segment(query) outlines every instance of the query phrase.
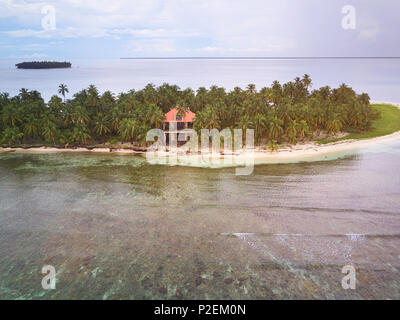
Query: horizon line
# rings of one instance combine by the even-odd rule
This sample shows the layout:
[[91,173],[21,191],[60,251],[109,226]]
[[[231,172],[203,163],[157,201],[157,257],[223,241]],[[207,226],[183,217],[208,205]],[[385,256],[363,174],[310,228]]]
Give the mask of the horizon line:
[[122,57],[119,59],[146,60],[157,60],[155,59],[164,60],[181,60],[185,59],[188,60],[192,59],[213,60],[218,60],[216,59],[225,60],[231,60],[235,59],[240,60],[273,60],[276,59],[289,60],[291,59],[296,60],[319,59],[400,59],[400,56],[390,56],[386,57],[382,56],[367,56],[361,57],[363,56],[357,57],[358,56],[353,57],[347,56],[331,57],[327,56],[305,57],[244,57],[246,56],[240,57],[211,57],[213,56],[207,57],[198,57],[192,56],[194,57]]

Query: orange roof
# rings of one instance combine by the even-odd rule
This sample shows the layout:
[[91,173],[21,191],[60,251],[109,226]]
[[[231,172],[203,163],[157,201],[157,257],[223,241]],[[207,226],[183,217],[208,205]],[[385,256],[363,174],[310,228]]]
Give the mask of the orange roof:
[[184,120],[176,120],[176,115],[178,114],[178,110],[176,106],[175,108],[171,109],[168,113],[165,114],[166,120],[163,121],[166,122],[193,122],[195,117],[195,113],[194,113],[189,110],[188,109],[183,119]]

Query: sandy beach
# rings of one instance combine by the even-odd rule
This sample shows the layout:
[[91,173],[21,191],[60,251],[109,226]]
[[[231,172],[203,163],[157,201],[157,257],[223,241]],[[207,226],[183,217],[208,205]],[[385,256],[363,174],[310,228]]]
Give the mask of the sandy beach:
[[[355,140],[347,140],[321,145],[315,142],[301,143],[280,149],[272,153],[268,150],[257,147],[253,150],[249,150],[229,155],[226,154],[214,155],[214,159],[225,161],[225,164],[238,165],[253,158],[255,164],[284,162],[317,160],[330,155],[355,151],[376,145],[385,142],[395,141],[400,139],[400,130],[389,135],[369,139]],[[23,153],[56,153],[60,152],[75,153],[89,152],[98,153],[111,153],[123,155],[137,155],[146,156],[146,152],[129,149],[119,148],[89,148],[79,147],[74,149],[69,148],[39,147],[37,148],[0,148],[0,153],[12,152]],[[153,159],[155,163],[164,164],[171,164],[170,158],[173,158],[172,164],[182,165],[199,164],[199,158],[202,164],[208,163],[203,160],[211,156],[211,154],[196,155],[170,151],[171,152],[157,152],[155,157],[161,159]],[[370,102],[376,104],[385,104],[394,105],[400,108],[400,104],[389,102]],[[232,163],[226,161],[232,159]]]

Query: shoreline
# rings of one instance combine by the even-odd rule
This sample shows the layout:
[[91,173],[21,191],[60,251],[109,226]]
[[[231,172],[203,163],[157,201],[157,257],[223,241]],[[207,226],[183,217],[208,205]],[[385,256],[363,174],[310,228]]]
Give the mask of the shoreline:
[[[330,154],[353,151],[366,148],[379,143],[400,140],[400,130],[391,134],[372,138],[356,140],[346,140],[324,144],[319,144],[315,142],[309,142],[295,145],[280,149],[272,153],[259,147],[255,147],[254,150],[233,154],[235,155],[225,155],[222,153],[216,157],[221,160],[232,158],[242,160],[247,160],[253,158],[256,164],[268,163],[269,160],[275,163],[290,161],[306,161],[316,157],[326,156]],[[0,153],[56,153],[82,153],[87,152],[92,153],[103,153],[125,155],[137,155],[146,156],[146,151],[132,148],[131,149],[102,147],[97,148],[89,147],[66,148],[46,147],[37,147],[25,148],[19,147],[15,148],[11,147],[0,147]],[[199,156],[194,154],[178,154],[179,160],[183,160],[181,164],[190,164],[191,160]],[[177,157],[176,152],[158,152],[158,156],[161,158]],[[400,109],[400,104],[388,102],[374,102],[370,104],[382,104],[393,105]]]

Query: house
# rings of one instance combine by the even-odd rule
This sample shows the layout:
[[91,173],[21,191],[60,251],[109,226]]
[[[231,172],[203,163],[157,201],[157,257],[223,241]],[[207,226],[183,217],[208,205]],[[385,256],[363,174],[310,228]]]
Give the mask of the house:
[[172,109],[167,113],[165,114],[165,118],[163,125],[163,129],[166,135],[166,141],[168,145],[172,139],[177,136],[177,134],[185,132],[185,129],[193,129],[193,122],[195,117],[195,113],[194,113],[189,110],[187,110],[184,116],[180,115],[179,112],[178,105]]
[[178,106],[169,111],[169,112],[165,114],[166,119],[164,121],[164,125],[163,127],[164,131],[169,131],[171,127],[174,131],[177,131],[194,128],[193,127],[193,122],[195,117],[195,113],[194,113],[189,110],[187,110],[185,115],[182,117],[179,113]]

